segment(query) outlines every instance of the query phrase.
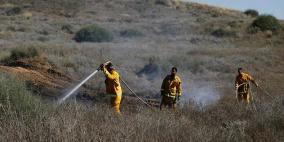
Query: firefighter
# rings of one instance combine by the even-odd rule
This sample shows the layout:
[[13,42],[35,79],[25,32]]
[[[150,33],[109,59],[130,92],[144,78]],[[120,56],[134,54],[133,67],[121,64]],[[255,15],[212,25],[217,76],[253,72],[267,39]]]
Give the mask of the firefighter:
[[238,68],[238,75],[236,76],[235,83],[235,87],[237,98],[239,102],[243,102],[250,103],[251,97],[249,89],[250,88],[249,81],[253,83],[257,88],[258,86],[257,82],[248,74],[243,72],[242,73],[242,68]]
[[182,83],[180,78],[177,74],[177,69],[176,67],[172,67],[171,72],[171,74],[166,76],[163,81],[162,83],[161,90],[161,94],[162,98],[160,106],[160,110],[162,110],[163,106],[167,106],[175,110],[176,108],[176,104],[182,94],[182,88],[181,83]]
[[122,89],[120,83],[120,79],[119,74],[113,67],[112,63],[109,63],[105,65],[103,63],[100,67],[100,68],[103,72],[105,74],[106,80],[105,78],[106,91],[107,95],[110,95],[111,97],[111,104],[114,109],[114,111],[118,114],[120,114],[120,105],[122,97]]

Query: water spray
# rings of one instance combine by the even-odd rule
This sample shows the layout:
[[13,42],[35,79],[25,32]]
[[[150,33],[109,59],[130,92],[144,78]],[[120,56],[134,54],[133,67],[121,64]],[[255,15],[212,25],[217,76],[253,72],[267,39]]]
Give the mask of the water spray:
[[[58,102],[59,106],[61,104],[67,99],[75,92],[85,83],[92,77],[100,70],[100,67],[96,70],[82,81],[69,92],[61,98]],[[125,85],[135,96],[136,97],[147,106],[150,108],[152,108],[150,104],[149,104],[137,95],[128,85],[124,80],[120,78],[120,79]],[[107,65],[111,62],[109,61],[105,63],[103,64],[106,65]]]
[[[96,70],[82,81],[69,92],[65,95],[64,94],[63,98],[60,99],[58,103],[60,105],[61,104],[67,99],[75,92],[85,83],[92,77],[101,69],[99,68]],[[106,65],[110,63],[110,61],[109,61],[105,63],[103,64]]]

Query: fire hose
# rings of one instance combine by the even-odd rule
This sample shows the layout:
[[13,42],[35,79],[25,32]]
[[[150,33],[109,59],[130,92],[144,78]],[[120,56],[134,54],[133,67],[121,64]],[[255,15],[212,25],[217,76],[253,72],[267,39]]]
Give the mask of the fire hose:
[[265,94],[271,98],[272,100],[273,98],[266,90],[259,86],[259,88],[263,93],[264,91],[264,95]]
[[121,77],[120,79],[123,83],[134,95],[136,97],[144,104],[150,108],[152,108],[152,106],[145,101],[136,94],[128,85]]
[[[97,69],[91,74],[82,81],[69,92],[60,99],[58,103],[59,105],[61,104],[67,99],[75,92],[85,83],[98,72],[99,72],[100,68],[100,67]],[[121,77],[120,79],[123,83],[134,95],[136,97],[144,104],[150,108],[152,108],[150,104],[149,104],[136,94],[129,86]],[[111,62],[109,61],[105,63],[103,64],[106,65],[107,65]]]
[[[60,99],[58,103],[59,105],[61,104],[67,99],[75,92],[85,83],[92,77],[97,73],[99,72],[100,68],[97,69],[91,74],[82,81],[70,91],[65,95],[64,94],[63,98]],[[105,63],[103,64],[106,65],[110,63],[110,61],[109,61]]]
[[[263,93],[264,91],[265,96],[266,95],[272,99],[274,98],[269,94],[271,93],[269,93],[264,89],[260,86],[256,87],[259,88]],[[236,91],[236,98],[238,93],[237,90],[239,87],[244,85],[248,83],[243,83],[239,85],[238,84]]]
[[[259,89],[263,92],[265,92],[263,93],[272,99],[274,98],[264,89],[262,87],[258,86]],[[239,87],[244,85],[248,83],[243,83],[239,85],[238,84],[236,91],[236,99],[238,96],[238,91],[237,91]],[[247,90],[251,92],[252,102],[256,111],[257,111],[255,104],[253,100],[253,95],[251,91],[249,90]]]

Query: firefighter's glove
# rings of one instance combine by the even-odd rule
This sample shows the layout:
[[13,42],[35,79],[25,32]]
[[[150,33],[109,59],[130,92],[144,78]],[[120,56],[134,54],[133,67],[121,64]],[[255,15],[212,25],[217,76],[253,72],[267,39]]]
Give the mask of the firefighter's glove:
[[103,70],[104,64],[101,64],[97,70]]

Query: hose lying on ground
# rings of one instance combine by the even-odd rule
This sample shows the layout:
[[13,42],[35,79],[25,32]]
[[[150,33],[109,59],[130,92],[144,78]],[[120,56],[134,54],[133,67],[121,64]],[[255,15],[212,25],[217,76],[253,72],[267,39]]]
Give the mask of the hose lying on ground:
[[152,106],[145,101],[136,94],[128,85],[121,77],[120,80],[124,83],[122,84],[126,84],[125,85],[135,96],[136,97],[144,104],[150,108],[152,108]]

